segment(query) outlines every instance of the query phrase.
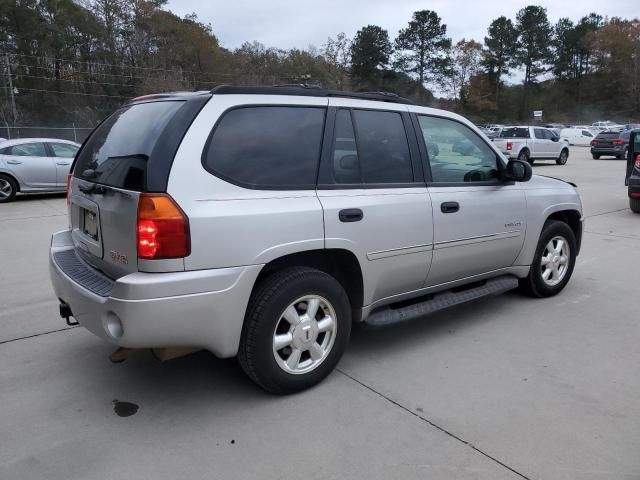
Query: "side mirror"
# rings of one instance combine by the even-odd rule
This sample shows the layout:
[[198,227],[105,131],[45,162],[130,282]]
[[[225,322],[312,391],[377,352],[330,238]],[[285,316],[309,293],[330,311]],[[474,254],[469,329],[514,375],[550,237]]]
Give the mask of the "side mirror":
[[344,170],[353,170],[357,169],[358,163],[358,159],[356,155],[345,155],[340,158],[340,168]]
[[558,142],[560,139],[560,137],[554,136],[550,139],[554,142]]
[[506,169],[504,173],[504,178],[508,180],[520,182],[525,182],[530,180],[532,176],[532,169],[531,165],[527,162],[522,161],[518,160],[510,160],[507,164]]

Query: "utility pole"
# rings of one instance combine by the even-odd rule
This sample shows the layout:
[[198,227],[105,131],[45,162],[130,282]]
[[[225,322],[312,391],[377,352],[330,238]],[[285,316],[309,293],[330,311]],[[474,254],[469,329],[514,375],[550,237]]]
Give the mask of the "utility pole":
[[9,89],[9,93],[12,107],[13,121],[13,125],[15,126],[17,116],[13,85],[12,82],[12,76],[11,71],[8,54],[5,54],[5,60],[7,71]]

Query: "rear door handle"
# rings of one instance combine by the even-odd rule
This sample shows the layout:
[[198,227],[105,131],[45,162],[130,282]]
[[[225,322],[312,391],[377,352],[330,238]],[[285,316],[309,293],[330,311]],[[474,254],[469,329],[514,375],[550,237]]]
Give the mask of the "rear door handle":
[[23,163],[21,161],[13,160],[7,160],[6,163],[12,165],[18,165]]
[[458,202],[443,202],[441,205],[441,212],[446,214],[447,213],[454,213],[458,211],[460,207]]
[[63,166],[67,166],[71,164],[68,162],[57,162],[57,165]]
[[339,212],[339,218],[341,222],[355,222],[359,221],[363,219],[363,212],[361,209],[354,208],[350,209],[344,209]]

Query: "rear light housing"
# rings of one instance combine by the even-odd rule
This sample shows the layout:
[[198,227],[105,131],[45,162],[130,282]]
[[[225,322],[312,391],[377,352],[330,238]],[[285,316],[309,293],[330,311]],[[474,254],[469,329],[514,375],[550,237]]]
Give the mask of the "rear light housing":
[[621,139],[616,139],[611,142],[615,145],[623,145],[624,143],[625,142]]
[[137,221],[137,248],[138,258],[151,260],[181,258],[190,255],[190,235],[188,217],[168,194],[159,194],[141,193],[139,199]]
[[507,142],[506,144],[506,148],[508,151],[512,150],[513,146],[512,142]]
[[69,196],[70,186],[72,175],[73,174],[68,174],[66,178],[66,205],[69,206]]
[[594,146],[598,144],[598,141],[594,139],[594,140],[591,141],[591,145]]
[[637,155],[634,162],[634,167],[639,170],[640,170],[640,154],[637,154]]

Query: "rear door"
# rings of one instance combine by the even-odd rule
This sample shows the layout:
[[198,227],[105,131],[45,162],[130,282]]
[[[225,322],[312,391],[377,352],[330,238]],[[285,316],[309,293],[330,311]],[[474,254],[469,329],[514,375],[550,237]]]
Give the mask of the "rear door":
[[[146,190],[148,178],[151,174],[148,163],[156,148],[160,148],[162,139],[169,134],[164,130],[184,102],[178,101],[156,101],[122,107],[103,122],[91,135],[79,153],[74,169],[69,198],[69,210],[73,239],[76,250],[85,260],[114,278],[139,270],[153,270],[154,261],[137,260],[137,212],[140,193]],[[173,263],[176,270],[184,269],[183,259],[161,261]],[[162,153],[170,157],[168,161],[172,160],[172,151],[166,151]]]
[[9,146],[2,150],[4,162],[20,181],[22,185],[31,188],[44,190],[49,189],[53,190],[57,187],[56,176],[56,172],[53,159],[47,155],[45,144],[42,142],[29,142]]
[[[519,184],[512,182],[504,182],[499,179],[498,156],[477,133],[464,124],[452,119],[418,114],[417,119],[424,136],[432,138],[438,146],[438,153],[434,154],[429,144],[425,144],[428,160],[428,186],[433,206],[434,244],[433,261],[425,286],[434,286],[511,266],[517,257],[523,244],[526,227],[526,205],[524,192]],[[464,150],[455,147],[461,144],[473,146]]]
[[[365,306],[378,300],[422,288],[431,262],[433,234],[431,201],[423,180],[415,134],[406,106],[376,102],[357,102],[331,98],[329,112],[318,186],[318,197],[323,207],[326,248],[341,248],[355,252],[362,267],[365,280],[364,301]],[[353,107],[354,102],[362,107]]]
[[79,148],[78,146],[72,144],[57,142],[46,142],[50,153],[54,160],[56,171],[56,182],[58,187],[62,188],[66,186],[66,179],[70,170],[71,164]]

